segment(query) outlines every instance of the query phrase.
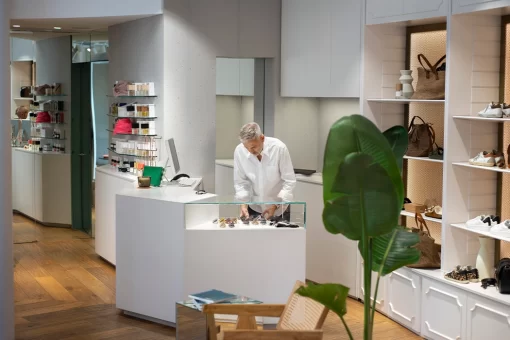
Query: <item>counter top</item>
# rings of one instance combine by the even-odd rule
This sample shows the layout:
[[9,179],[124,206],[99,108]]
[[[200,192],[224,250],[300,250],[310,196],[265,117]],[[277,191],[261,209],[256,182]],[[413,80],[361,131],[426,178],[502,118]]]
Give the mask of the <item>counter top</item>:
[[207,194],[197,195],[195,190],[190,187],[183,187],[176,185],[167,185],[161,187],[141,188],[129,189],[121,192],[119,195],[139,198],[143,198],[163,201],[179,203],[186,203],[194,201],[198,201],[204,199],[210,198],[217,195],[211,194]]
[[[305,182],[309,183],[322,185],[322,173],[315,173],[310,176],[307,176],[299,174],[296,175],[296,180],[301,182]],[[216,165],[219,165],[233,168],[234,163],[234,159],[217,159],[216,161]]]
[[47,155],[64,156],[69,156],[71,155],[67,153],[53,152],[41,152],[28,150],[20,147],[13,147],[15,148],[11,148],[15,151],[21,152],[28,153],[41,156]]
[[117,169],[110,165],[104,165],[102,166],[96,167],[96,171],[104,174],[133,182],[137,182],[137,178],[134,174],[121,172]]

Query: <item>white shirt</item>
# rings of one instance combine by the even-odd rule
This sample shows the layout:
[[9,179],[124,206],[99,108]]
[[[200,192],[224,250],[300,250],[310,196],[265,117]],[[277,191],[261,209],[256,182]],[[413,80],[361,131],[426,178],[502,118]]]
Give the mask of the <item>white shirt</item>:
[[[286,145],[278,139],[269,137],[265,137],[261,161],[247,150],[242,143],[236,147],[234,154],[234,184],[236,195],[236,199],[243,202],[255,201],[262,202],[270,202],[281,201],[290,202],[293,198],[293,192],[296,182],[296,178],[290,156]],[[259,205],[249,205],[254,210],[261,213],[267,208]]]

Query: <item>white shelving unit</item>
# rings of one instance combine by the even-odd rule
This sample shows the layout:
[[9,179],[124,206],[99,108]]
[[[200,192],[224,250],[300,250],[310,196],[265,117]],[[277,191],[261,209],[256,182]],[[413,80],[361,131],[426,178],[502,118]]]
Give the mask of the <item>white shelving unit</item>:
[[420,157],[404,156],[404,159],[411,160],[421,161],[430,162],[439,163],[443,163],[443,160],[436,159],[432,159],[427,157]]
[[[501,65],[502,15],[510,14],[510,3],[502,1],[491,1],[491,11],[481,11],[487,1],[473,0],[469,3],[480,3],[464,14],[449,14],[444,18],[432,12],[415,21],[405,21],[404,17],[386,21],[368,21],[377,25],[365,25],[364,34],[362,77],[361,112],[383,131],[395,125],[404,124],[404,114],[414,109],[425,110],[431,105],[444,105],[444,141],[445,157],[442,163],[442,199],[443,213],[442,220],[424,218],[428,221],[440,224],[441,258],[441,268],[432,270],[402,268],[387,276],[383,281],[378,296],[378,310],[427,339],[441,339],[498,340],[510,333],[510,296],[501,294],[495,287],[482,288],[480,283],[461,284],[444,279],[444,275],[459,265],[475,265],[479,246],[478,237],[485,236],[501,241],[503,246],[510,238],[492,233],[468,229],[464,222],[482,213],[497,213],[497,196],[500,191],[498,178],[510,172],[509,168],[483,167],[469,164],[468,160],[483,150],[497,149],[500,135],[499,123],[510,122],[509,118],[484,118],[476,115],[490,102],[499,102]],[[395,84],[405,66],[407,26],[431,24],[446,23],[446,100],[434,101],[389,99],[395,94]],[[441,162],[425,158],[407,157],[408,166],[430,168],[434,166],[427,162]],[[390,8],[396,4],[389,0],[379,0],[380,8]],[[455,9],[468,1],[463,0],[450,0]],[[401,215],[412,218],[414,214],[402,211]],[[507,159],[506,144],[503,150]]]
[[[427,221],[438,223],[442,224],[442,219],[433,218],[425,216],[425,214],[422,214],[423,218]],[[401,214],[401,216],[404,216],[414,218],[416,214],[405,211],[402,211]]]

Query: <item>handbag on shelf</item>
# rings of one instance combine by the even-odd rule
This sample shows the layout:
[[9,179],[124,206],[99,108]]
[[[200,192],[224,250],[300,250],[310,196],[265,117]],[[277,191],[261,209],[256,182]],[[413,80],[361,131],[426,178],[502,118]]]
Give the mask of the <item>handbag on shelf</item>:
[[417,263],[407,266],[413,268],[420,268],[435,269],[440,268],[441,264],[441,245],[435,243],[435,239],[432,237],[429,229],[423,217],[420,213],[415,213],[415,221],[418,228],[412,228],[412,233],[418,233],[419,237],[419,243],[415,246],[421,253],[420,259]]
[[[433,150],[435,142],[435,132],[431,125],[431,124],[425,122],[422,118],[418,116],[414,116],[409,126],[408,131],[408,148],[406,154],[407,156],[416,157],[428,157]],[[415,120],[416,118],[420,119],[424,124],[415,124]]]
[[[446,56],[441,57],[433,66],[423,54],[418,54],[418,60],[422,67],[418,67],[418,79],[415,91],[411,99],[436,100],[440,100],[445,99],[445,68],[441,63],[445,60]],[[427,64],[428,68],[423,64],[423,60]]]

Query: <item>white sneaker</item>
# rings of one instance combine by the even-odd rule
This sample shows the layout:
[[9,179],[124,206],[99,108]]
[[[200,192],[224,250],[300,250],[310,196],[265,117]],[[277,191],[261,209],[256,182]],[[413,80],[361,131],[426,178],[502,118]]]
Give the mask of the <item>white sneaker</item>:
[[495,105],[492,101],[485,109],[481,110],[478,114],[480,117],[491,118],[502,118],[503,114],[502,110],[501,105]]
[[504,104],[501,104],[501,106],[503,117],[508,118],[510,118],[510,106],[507,106],[506,103],[502,103]]
[[475,218],[470,220],[466,222],[466,227],[470,229],[478,230],[483,231],[488,231],[490,230],[491,222],[491,217],[488,215],[480,215]]
[[501,223],[493,226],[490,228],[490,232],[497,235],[510,237],[510,220],[506,220]]
[[491,155],[493,154],[488,152],[484,151],[483,151],[473,158],[472,157],[469,161],[470,164],[479,166],[492,167],[496,165],[495,158]]

